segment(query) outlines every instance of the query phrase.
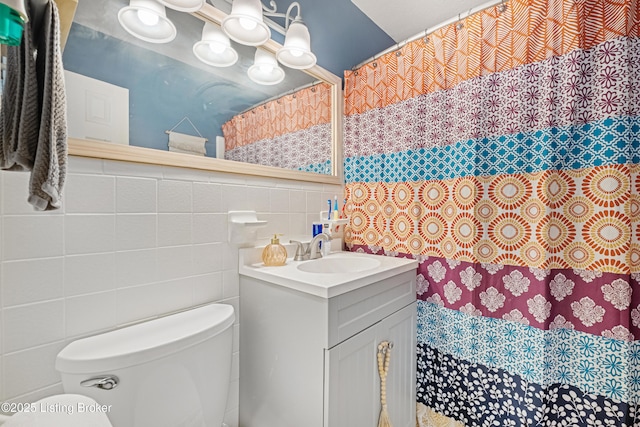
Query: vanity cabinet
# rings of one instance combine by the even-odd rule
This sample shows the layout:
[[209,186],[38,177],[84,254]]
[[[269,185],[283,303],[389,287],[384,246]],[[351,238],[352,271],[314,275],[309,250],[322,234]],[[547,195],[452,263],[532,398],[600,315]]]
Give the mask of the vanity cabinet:
[[385,340],[393,343],[387,380],[388,410],[393,427],[415,427],[416,325],[415,268],[380,280],[372,278],[371,283],[332,297],[324,297],[303,292],[292,286],[284,286],[240,274],[240,427],[272,426],[285,427],[376,427],[380,410],[380,380],[377,368],[377,345]]

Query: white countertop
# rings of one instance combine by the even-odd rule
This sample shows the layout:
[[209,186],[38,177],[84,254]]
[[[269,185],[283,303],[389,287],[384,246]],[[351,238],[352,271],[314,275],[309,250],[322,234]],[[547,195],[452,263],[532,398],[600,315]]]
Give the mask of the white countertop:
[[[417,268],[418,262],[412,259],[383,256],[352,252],[335,252],[323,257],[326,259],[340,257],[352,258],[354,263],[363,258],[374,258],[380,264],[372,268],[357,272],[325,273],[312,273],[303,271],[297,268],[300,264],[317,262],[319,260],[296,261],[289,257],[285,266],[269,267],[263,265],[260,259],[262,248],[240,249],[239,264],[239,272],[241,276],[246,276],[282,286],[302,292],[325,298],[331,298],[367,285]],[[294,254],[293,246],[285,245],[289,254]]]

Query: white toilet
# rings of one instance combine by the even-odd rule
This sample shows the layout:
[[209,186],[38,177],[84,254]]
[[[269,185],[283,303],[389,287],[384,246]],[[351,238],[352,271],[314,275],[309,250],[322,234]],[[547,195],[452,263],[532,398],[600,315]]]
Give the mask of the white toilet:
[[235,317],[233,307],[225,304],[213,304],[72,342],[59,353],[56,360],[56,368],[61,374],[65,393],[86,395],[97,402],[96,410],[105,412],[114,427],[220,427],[223,421],[231,368],[232,348],[232,326]]
[[7,419],[4,423],[0,420],[3,427],[112,427],[105,413],[86,410],[83,409],[93,408],[99,405],[94,400],[86,396],[70,394],[62,394],[46,397],[29,405],[30,410],[19,412]]

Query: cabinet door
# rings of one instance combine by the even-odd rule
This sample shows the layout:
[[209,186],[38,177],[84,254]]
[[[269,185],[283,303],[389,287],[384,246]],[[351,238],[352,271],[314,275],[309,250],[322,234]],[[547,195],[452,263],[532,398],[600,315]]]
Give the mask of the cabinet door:
[[[416,345],[417,335],[416,302],[383,320],[379,326],[378,342],[388,340],[394,344],[391,351],[389,371],[387,377],[387,397],[388,411],[391,422],[394,427],[415,427],[416,423]],[[376,408],[380,408],[379,401]]]
[[377,427],[380,410],[380,381],[377,366],[377,345],[385,340],[393,343],[387,380],[387,399],[389,416],[394,427],[415,427],[416,323],[416,307],[414,303],[389,316],[347,340],[327,351],[325,376],[326,392],[326,427]]

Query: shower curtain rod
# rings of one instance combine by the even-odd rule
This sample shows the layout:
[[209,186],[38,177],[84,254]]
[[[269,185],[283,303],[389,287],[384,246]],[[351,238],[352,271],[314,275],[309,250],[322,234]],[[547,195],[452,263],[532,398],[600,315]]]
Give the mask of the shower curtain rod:
[[235,115],[241,115],[247,113],[247,112],[264,105],[272,101],[299,91],[316,85],[323,82],[321,80],[317,80],[296,88],[289,90],[282,94],[276,95],[265,100],[252,106]]
[[396,51],[411,42],[423,37],[426,37],[439,29],[467,18],[468,17],[500,4],[507,5],[507,0],[492,0],[480,5],[469,9],[466,13],[462,13],[452,18],[425,30],[394,45],[362,62],[350,69],[353,71],[391,52]]

